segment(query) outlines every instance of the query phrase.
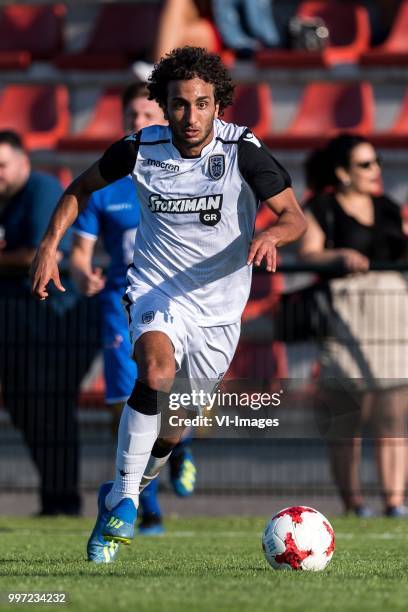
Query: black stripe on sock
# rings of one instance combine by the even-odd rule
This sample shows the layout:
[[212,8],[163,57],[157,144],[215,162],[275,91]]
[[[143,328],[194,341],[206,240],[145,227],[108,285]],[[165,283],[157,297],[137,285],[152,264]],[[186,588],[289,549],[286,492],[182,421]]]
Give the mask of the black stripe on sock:
[[128,406],[136,411],[146,415],[152,415],[159,414],[165,406],[168,406],[169,400],[169,393],[155,390],[151,388],[147,385],[140,381],[136,381],[133,391],[127,402]]

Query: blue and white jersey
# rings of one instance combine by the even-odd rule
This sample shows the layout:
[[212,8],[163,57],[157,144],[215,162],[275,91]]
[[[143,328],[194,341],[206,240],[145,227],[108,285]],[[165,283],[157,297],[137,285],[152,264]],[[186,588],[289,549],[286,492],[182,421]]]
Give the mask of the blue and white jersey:
[[93,193],[86,207],[78,217],[74,225],[75,234],[95,240],[102,234],[105,249],[110,257],[110,263],[107,273],[107,286],[111,288],[121,288],[125,285],[127,267],[133,260],[133,256],[136,232],[140,219],[140,208],[134,184],[130,175],[125,177]]

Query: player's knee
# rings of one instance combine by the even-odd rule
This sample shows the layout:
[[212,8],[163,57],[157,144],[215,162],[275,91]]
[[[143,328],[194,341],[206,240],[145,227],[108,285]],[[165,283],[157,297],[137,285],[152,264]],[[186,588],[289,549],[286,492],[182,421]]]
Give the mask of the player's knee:
[[155,356],[147,358],[143,364],[139,369],[139,377],[146,385],[155,390],[169,392],[173,384],[175,375],[175,364],[174,359],[162,358]]

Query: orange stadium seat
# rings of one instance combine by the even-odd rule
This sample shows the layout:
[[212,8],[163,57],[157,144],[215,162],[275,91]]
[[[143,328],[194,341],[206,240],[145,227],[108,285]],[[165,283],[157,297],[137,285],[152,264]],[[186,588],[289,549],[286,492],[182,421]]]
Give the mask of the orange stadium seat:
[[330,42],[326,49],[320,52],[296,50],[289,51],[281,50],[271,50],[267,49],[259,51],[256,57],[256,62],[259,68],[269,67],[286,68],[321,67],[347,63],[358,63],[361,54],[369,48],[370,40],[370,25],[368,12],[363,6],[357,3],[346,3],[339,0],[305,0],[298,6],[297,17],[320,17],[325,21],[330,33]]
[[91,119],[83,131],[77,134],[66,135],[59,140],[58,145],[58,149],[66,151],[76,150],[89,151],[106,149],[113,142],[121,138],[123,134],[121,103],[121,89],[114,87],[105,90],[101,95],[95,106]]
[[371,134],[374,123],[374,99],[371,85],[365,82],[357,83],[333,83],[317,82],[306,86],[296,115],[291,125],[283,134],[271,135],[266,139],[268,145],[275,148],[308,148],[318,146],[326,139],[341,131],[357,132],[366,135]]
[[135,3],[125,3],[115,2],[105,4],[101,8],[94,28],[85,49],[78,53],[65,54],[56,58],[56,65],[62,69],[93,70],[106,70],[125,69],[136,59],[145,57],[151,48],[157,28],[157,23],[160,10],[160,6],[156,3],[143,2]]
[[71,183],[73,179],[73,175],[71,170],[67,167],[59,166],[46,166],[42,165],[36,168],[37,170],[45,172],[54,176],[59,180],[64,189]]
[[[121,90],[114,87],[106,90],[100,97],[96,105],[92,116],[88,124],[81,133],[65,136],[58,142],[58,148],[62,150],[103,150],[115,140],[121,138],[123,133],[123,127],[121,121]],[[270,133],[271,119],[271,96],[269,87],[265,84],[258,85],[237,85],[234,106],[227,108],[223,117],[226,121],[249,126],[261,139]]]
[[235,90],[234,104],[226,109],[223,118],[225,121],[247,126],[260,138],[263,138],[269,134],[271,129],[272,115],[272,99],[270,89],[266,83],[255,85],[238,85]]
[[408,89],[407,89],[397,118],[389,130],[378,132],[371,135],[370,139],[373,144],[378,147],[391,148],[408,148]]
[[408,0],[402,0],[399,10],[396,16],[390,34],[383,44],[376,47],[362,54],[360,61],[362,66],[377,66],[400,65],[408,65]]
[[69,127],[68,92],[64,86],[41,85],[11,85],[4,88],[0,94],[0,129],[12,129],[16,131],[23,137],[27,149],[50,149],[54,148],[59,138],[67,132]]
[[50,59],[63,50],[63,25],[66,8],[62,3],[55,5],[30,6],[24,5],[12,5],[1,8],[0,13],[0,69],[24,69],[28,67],[32,60],[46,60]]

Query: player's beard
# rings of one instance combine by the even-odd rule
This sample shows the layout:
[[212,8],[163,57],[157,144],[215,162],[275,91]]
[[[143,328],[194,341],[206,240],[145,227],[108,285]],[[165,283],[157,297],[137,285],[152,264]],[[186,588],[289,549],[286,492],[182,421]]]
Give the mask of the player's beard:
[[200,150],[211,140],[212,136],[213,128],[214,124],[215,114],[214,114],[211,119],[206,125],[202,135],[198,140],[190,141],[185,139],[184,133],[184,129],[173,129],[173,137],[175,145],[179,145],[183,149],[189,150],[199,148]]

